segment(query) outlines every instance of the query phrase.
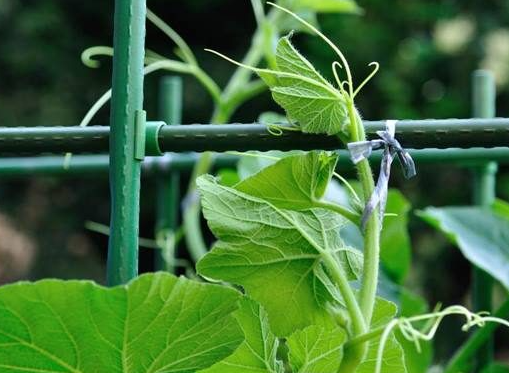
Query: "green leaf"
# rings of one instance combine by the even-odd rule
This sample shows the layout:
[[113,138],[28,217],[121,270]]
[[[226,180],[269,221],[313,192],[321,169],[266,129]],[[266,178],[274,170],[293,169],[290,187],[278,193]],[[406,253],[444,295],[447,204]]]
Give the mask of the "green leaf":
[[235,186],[237,190],[265,200],[277,207],[295,210],[299,210],[312,208],[317,200],[323,196],[334,171],[337,160],[337,155],[325,152],[314,152],[307,153],[286,157],[267,167],[251,177],[244,180]]
[[319,325],[312,325],[294,333],[287,339],[287,343],[289,350],[289,362],[292,369],[292,373],[314,373],[337,372],[340,366],[343,355],[343,346],[346,340],[346,334],[344,330],[334,325],[325,326]]
[[172,372],[189,373],[205,368],[230,355],[243,340],[242,332],[232,315],[242,294],[234,290],[214,285],[200,283],[162,273],[141,276],[126,286],[106,288],[87,281],[44,280],[36,283],[20,283],[0,288],[0,368],[5,373],[25,372],[40,373],[60,372],[81,373],[112,372],[141,372],[154,373]]
[[296,7],[308,8],[320,13],[347,13],[362,14],[362,9],[357,5],[355,1],[349,0],[296,0]]
[[244,333],[245,340],[237,349],[233,354],[209,368],[201,371],[198,373],[236,373],[240,372],[247,373],[284,373],[282,362],[276,360],[276,355],[279,341],[271,331],[269,326],[267,314],[259,304],[252,300],[245,298],[240,302],[240,309],[234,313],[237,320]]
[[509,221],[490,210],[479,207],[454,207],[438,208],[430,207],[417,214],[434,227],[443,232],[459,247],[463,254],[470,262],[484,270],[499,281],[504,286],[509,289],[509,246]]
[[[258,72],[271,89],[273,98],[286,112],[288,117],[299,124],[303,133],[323,133],[331,135],[342,132],[347,134],[348,115],[344,98],[340,92],[336,89],[319,74],[309,61],[300,54],[290,42],[291,34],[280,39],[276,49],[276,62],[277,68],[274,74],[263,71]],[[292,74],[291,77],[284,74]]]
[[[392,331],[385,345],[383,356],[381,373],[407,373],[403,350]],[[371,325],[371,329],[381,327],[389,323],[397,315],[397,308],[395,304],[381,298],[377,298],[376,301]],[[380,337],[369,341],[368,351],[367,355],[356,371],[356,373],[371,373],[375,372],[377,354],[380,341]]]
[[[249,296],[261,303],[268,313],[272,330],[279,336],[287,336],[295,330],[313,324],[329,317],[323,306],[323,300],[333,300],[325,286],[315,274],[314,270],[320,267],[320,251],[335,252],[344,248],[338,232],[345,221],[339,215],[322,209],[311,209],[298,212],[278,208],[266,201],[231,188],[221,186],[208,174],[197,179],[197,184],[202,196],[203,211],[211,230],[219,240],[211,251],[197,265],[198,272],[208,278],[230,282],[243,286]],[[341,257],[337,256],[339,262]]]
[[411,206],[407,199],[397,189],[390,189],[388,195],[386,212],[397,214],[397,216],[386,216],[384,219],[383,229],[381,235],[381,253],[381,262],[386,272],[392,280],[400,284],[403,282],[410,268],[411,262],[411,244],[408,229],[408,213]]

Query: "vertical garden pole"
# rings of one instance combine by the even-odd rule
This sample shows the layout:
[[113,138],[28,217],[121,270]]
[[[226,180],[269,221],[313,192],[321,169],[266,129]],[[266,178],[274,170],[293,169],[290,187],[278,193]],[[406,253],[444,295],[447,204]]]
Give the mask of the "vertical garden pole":
[[[472,80],[472,101],[473,109],[472,113],[474,118],[491,118],[495,117],[496,91],[493,75],[488,71],[484,70],[478,70],[473,73]],[[474,204],[487,207],[491,205],[495,199],[495,195],[497,164],[494,162],[489,162],[473,169],[473,184],[474,182],[473,200]],[[480,268],[474,267],[473,272],[472,305],[473,304],[474,311],[491,311],[492,307],[493,283],[493,278]],[[480,371],[493,360],[493,340],[491,339],[477,352],[475,366],[476,371]]]
[[126,283],[137,275],[138,268],[138,240],[140,173],[141,158],[139,152],[141,141],[144,148],[144,136],[143,87],[144,48],[146,4],[145,0],[116,0],[114,20],[114,47],[111,108],[110,119],[111,132],[110,137],[110,155],[111,231],[109,241],[107,276],[108,285],[112,286]]
[[[160,270],[175,271],[175,244],[174,246],[175,233],[178,226],[178,217],[180,198],[180,171],[171,171],[167,173],[164,172],[158,175],[156,181],[157,195],[156,204],[156,240],[161,243],[161,251],[158,251],[155,258],[155,269]],[[169,125],[173,125],[181,123],[182,109],[182,79],[179,77],[165,77],[161,80],[159,96],[159,119],[163,120]]]

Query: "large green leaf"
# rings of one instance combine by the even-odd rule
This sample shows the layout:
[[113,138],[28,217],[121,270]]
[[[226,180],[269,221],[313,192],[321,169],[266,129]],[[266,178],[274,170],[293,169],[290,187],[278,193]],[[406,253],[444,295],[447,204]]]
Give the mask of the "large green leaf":
[[[323,300],[333,299],[322,282],[313,272],[320,267],[320,251],[327,251],[337,255],[337,259],[351,278],[355,275],[354,268],[347,268],[351,261],[340,261],[345,254],[350,258],[352,252],[345,252],[338,232],[345,221],[339,215],[322,209],[311,209],[297,212],[278,208],[266,201],[231,188],[219,185],[211,176],[207,175],[197,178],[197,184],[202,196],[202,203],[204,214],[212,231],[219,240],[214,247],[197,265],[198,272],[208,278],[230,282],[243,286],[249,296],[261,303],[268,313],[272,330],[279,336],[288,336],[296,329],[305,327],[329,317],[323,306]],[[360,258],[360,253],[355,255]]]
[[[381,373],[407,373],[403,350],[392,331],[389,336],[384,348]],[[375,305],[371,326],[371,330],[383,326],[389,323],[397,314],[397,308],[395,304],[381,298],[377,298]],[[380,336],[370,341],[366,358],[360,365],[355,373],[372,373],[375,371],[377,355],[380,342]]]
[[316,373],[337,372],[340,366],[343,355],[343,346],[346,340],[346,334],[344,330],[334,325],[327,326],[317,325],[311,325],[302,330],[294,332],[287,340],[289,351],[289,362],[292,369],[292,373]]
[[252,300],[245,298],[241,302],[240,309],[234,313],[237,320],[245,335],[245,340],[232,355],[209,368],[198,373],[236,373],[240,372],[247,373],[284,373],[282,362],[276,360],[276,355],[278,347],[278,340],[271,331],[269,326],[267,314],[259,304]]
[[4,373],[17,373],[21,372],[44,373],[58,372],[81,373],[113,372],[132,373],[192,372],[209,366],[231,354],[243,340],[243,334],[232,314],[241,295],[237,291],[220,286],[200,283],[162,273],[139,277],[128,285],[111,288],[105,288],[88,281],[72,281],[46,280],[34,283],[21,283],[0,287],[0,371]]
[[417,214],[433,226],[446,234],[460,249],[465,257],[474,264],[487,272],[502,283],[509,290],[509,220],[502,217],[489,209],[478,207],[454,207],[438,208],[430,207]]
[[[314,68],[309,61],[302,56],[291,44],[290,35],[279,39],[276,51],[276,63],[277,67],[275,75],[260,71],[260,75],[270,87],[274,100],[284,109],[291,120],[298,122],[302,131],[308,133],[325,133],[331,135],[341,133],[347,133],[348,116],[344,98],[341,93],[322,77]],[[294,74],[289,76],[284,74]]]
[[263,199],[278,207],[295,210],[308,209],[313,207],[316,201],[322,197],[332,176],[337,160],[337,155],[325,152],[315,152],[317,151],[286,157],[274,164],[265,168],[251,177],[244,180],[235,186],[236,189],[243,192]]

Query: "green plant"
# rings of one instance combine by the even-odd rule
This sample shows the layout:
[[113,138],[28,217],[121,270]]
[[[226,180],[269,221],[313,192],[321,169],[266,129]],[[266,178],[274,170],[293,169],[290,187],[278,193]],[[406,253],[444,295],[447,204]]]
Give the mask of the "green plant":
[[[365,158],[357,164],[358,182],[349,182],[335,172],[337,157],[333,152],[314,152],[264,156],[269,165],[242,170],[242,180],[225,185],[212,175],[202,175],[209,167],[208,155],[198,164],[191,187],[199,189],[204,215],[217,240],[212,249],[198,260],[197,271],[203,278],[223,284],[213,285],[161,273],[141,276],[127,285],[106,289],[89,282],[45,280],[34,284],[20,283],[0,288],[0,365],[5,372],[189,372],[212,373],[230,372],[317,373],[396,373],[427,368],[418,354],[435,334],[443,318],[451,314],[466,317],[465,330],[491,322],[509,326],[504,318],[472,313],[460,305],[416,314],[403,308],[420,303],[410,294],[399,288],[400,314],[396,304],[376,294],[393,281],[401,285],[408,269],[409,258],[391,251],[390,244],[397,239],[403,247],[409,243],[404,233],[408,204],[396,190],[388,193],[389,213],[399,213],[396,217],[384,213],[384,201],[369,214],[365,214],[365,207],[376,189],[369,162]],[[265,54],[269,68],[259,68],[224,57],[246,69],[235,72],[248,79],[253,71],[268,85],[276,102],[284,109],[290,125],[273,125],[273,129],[338,135],[345,145],[366,140],[363,125],[354,103],[355,97],[379,68],[375,62],[373,73],[356,87],[347,61],[339,49],[308,21],[273,3],[275,8],[296,19],[332,47],[341,61],[331,64],[336,85],[327,81],[292,45],[290,35],[280,38],[274,54],[265,44],[256,46],[257,53]],[[485,242],[501,252],[498,261],[506,260],[508,239],[471,223],[479,218],[507,233],[509,223],[506,204],[498,202],[493,212],[483,210],[429,209],[421,215],[452,236],[465,253],[483,254],[478,247]],[[220,103],[226,92],[219,93],[197,64],[190,50],[172,30],[160,24],[179,46],[184,65],[166,60],[150,62],[153,55],[148,57],[147,73],[159,66],[194,74]],[[488,255],[481,255],[475,263],[489,270],[507,288],[506,272],[491,269],[484,260]],[[313,4],[323,10],[343,2],[324,0],[312,2],[302,0],[296,4]],[[259,24],[263,24],[263,10],[258,2],[252,1]],[[216,107],[219,113],[228,113],[236,104]],[[455,364],[462,369],[469,349]],[[197,232],[195,226],[184,231],[188,238]],[[381,262],[388,280],[378,274]],[[346,81],[340,78],[338,67],[346,72]],[[334,187],[337,194],[327,195]]]

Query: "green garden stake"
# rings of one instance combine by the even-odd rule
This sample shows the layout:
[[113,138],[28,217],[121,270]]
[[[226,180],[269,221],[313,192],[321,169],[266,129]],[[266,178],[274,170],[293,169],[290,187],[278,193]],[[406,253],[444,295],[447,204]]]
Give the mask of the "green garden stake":
[[112,92],[110,123],[111,130],[109,147],[110,155],[111,231],[109,241],[107,272],[107,282],[109,286],[113,286],[126,283],[138,275],[138,257],[139,203],[141,165],[140,154],[136,154],[136,117],[143,108],[143,83],[144,49],[146,5],[145,0],[115,0],[114,30],[114,46]]
[[[472,103],[473,107],[472,114],[474,118],[491,118],[495,117],[496,94],[496,89],[493,75],[489,71],[483,70],[478,70],[473,73],[472,80]],[[495,201],[495,195],[497,164],[494,162],[489,162],[472,168],[473,172],[473,204],[488,207]],[[492,277],[480,268],[474,267],[473,272],[472,303],[474,312],[485,311],[491,311],[492,307],[493,287],[494,281]],[[475,371],[479,372],[493,361],[493,340],[491,337],[480,350],[476,353]]]
[[[171,272],[175,272],[175,235],[178,225],[178,221],[180,202],[180,173],[177,169],[169,172],[162,172],[158,173],[156,183],[157,192],[156,207],[156,229],[155,233],[156,241],[161,243],[161,250],[156,253],[155,262],[155,266],[156,270],[166,270]],[[182,79],[179,77],[165,77],[161,80],[159,96],[159,118],[164,121],[169,125],[181,124],[182,110]]]

